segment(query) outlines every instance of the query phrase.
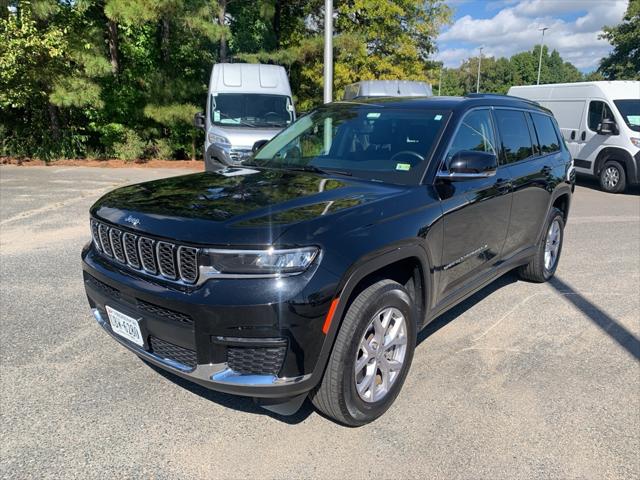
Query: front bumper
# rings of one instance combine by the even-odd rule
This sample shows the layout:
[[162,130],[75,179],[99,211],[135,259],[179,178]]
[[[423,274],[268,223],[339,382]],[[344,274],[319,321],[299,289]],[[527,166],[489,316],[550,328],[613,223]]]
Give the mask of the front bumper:
[[[89,303],[96,321],[114,339],[141,358],[165,370],[211,389],[228,393],[261,398],[289,398],[305,393],[313,388],[321,376],[320,354],[325,341],[322,326],[332,298],[326,283],[333,284],[336,280],[326,272],[310,271],[298,276],[283,279],[239,280],[210,280],[197,288],[187,289],[157,283],[128,272],[103,258],[88,245],[83,252],[84,283]],[[113,333],[106,313],[107,305],[139,320],[145,342],[142,348]],[[253,371],[251,359],[238,358],[238,353],[250,350],[255,351],[282,351],[280,366],[270,371]],[[170,347],[157,350],[152,339]],[[273,365],[274,359],[273,355],[262,358],[268,365]],[[190,361],[182,361],[184,351],[191,354]]]
[[243,162],[251,157],[252,153],[251,148],[247,147],[225,147],[214,144],[210,144],[205,153],[205,171],[217,171],[228,166],[240,166]]
[[194,368],[171,359],[150,352],[127,341],[114,333],[98,308],[92,308],[92,312],[97,323],[115,340],[143,359],[163,369],[194,382],[215,390],[238,394],[261,397],[270,396],[275,392],[276,396],[293,396],[308,390],[306,389],[301,390],[296,386],[305,384],[310,378],[311,374],[288,378],[284,378],[266,374],[245,374],[239,373],[230,368],[226,362],[215,364],[199,364]]

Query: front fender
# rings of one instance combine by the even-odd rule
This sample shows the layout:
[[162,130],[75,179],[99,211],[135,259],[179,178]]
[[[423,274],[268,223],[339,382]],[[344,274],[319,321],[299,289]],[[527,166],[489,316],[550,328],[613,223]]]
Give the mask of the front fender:
[[[350,304],[349,300],[359,283],[370,274],[395,262],[412,258],[416,258],[420,263],[423,277],[422,279],[426,298],[425,305],[429,306],[429,301],[433,293],[433,282],[428,281],[433,271],[432,264],[429,253],[418,243],[400,242],[364,256],[354,263],[347,271],[340,282],[335,296],[339,301],[333,314],[331,323],[325,337],[324,343],[310,381],[314,385],[320,382],[327,364],[345,313]],[[418,329],[422,326],[418,324]]]

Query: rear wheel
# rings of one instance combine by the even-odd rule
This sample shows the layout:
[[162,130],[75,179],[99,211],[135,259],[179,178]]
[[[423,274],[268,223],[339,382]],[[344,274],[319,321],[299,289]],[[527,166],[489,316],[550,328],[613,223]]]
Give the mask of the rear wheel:
[[326,415],[345,425],[358,426],[368,423],[382,415],[391,405],[397,396],[404,382],[412,360],[416,339],[416,324],[409,294],[403,286],[391,280],[382,280],[369,287],[357,296],[349,308],[337,336],[336,341],[321,383],[310,395],[315,406]]
[[600,185],[602,189],[610,193],[615,193],[624,192],[626,185],[626,176],[624,168],[618,161],[610,160],[605,163],[599,175]]
[[562,248],[564,233],[564,217],[562,212],[556,208],[552,208],[546,224],[545,236],[539,246],[535,256],[531,260],[528,264],[521,267],[518,272],[521,278],[530,281],[540,283],[545,282],[553,276],[557,267]]

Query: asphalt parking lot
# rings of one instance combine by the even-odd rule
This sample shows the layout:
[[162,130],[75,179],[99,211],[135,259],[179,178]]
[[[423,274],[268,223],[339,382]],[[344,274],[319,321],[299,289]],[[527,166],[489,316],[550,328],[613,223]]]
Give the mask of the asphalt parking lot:
[[0,361],[1,383],[0,476],[7,478],[94,478],[142,476],[156,478],[471,478],[640,478],[640,195],[611,195],[598,191],[592,183],[577,187],[556,280],[546,285],[529,284],[509,274],[435,321],[422,334],[407,381],[394,406],[380,420],[356,430],[339,426],[316,413],[308,401],[294,417],[279,417],[254,406],[251,400],[212,392],[151,368],[106,336],[91,317],[83,290],[79,254],[89,235],[87,208],[103,193],[121,184],[183,173],[179,170],[30,167],[1,167],[0,172]]

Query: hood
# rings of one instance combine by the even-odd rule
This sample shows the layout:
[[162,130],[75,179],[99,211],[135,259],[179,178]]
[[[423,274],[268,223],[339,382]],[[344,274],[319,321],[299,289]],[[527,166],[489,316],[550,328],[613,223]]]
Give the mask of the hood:
[[253,147],[254,143],[260,140],[269,140],[281,131],[284,127],[259,128],[222,126],[218,125],[213,125],[210,129],[211,132],[226,137],[231,144],[231,148],[238,149],[250,149]]
[[[90,211],[94,216],[129,229],[188,243],[227,246],[265,245],[274,243],[290,227],[326,221],[329,226],[340,215],[352,213],[364,205],[401,194],[407,187],[402,187],[341,177],[337,178],[310,173],[279,170],[251,170],[247,168],[230,168],[220,172],[207,172],[175,177],[123,187],[109,193],[96,202]],[[352,215],[351,225],[357,227],[358,215]]]

